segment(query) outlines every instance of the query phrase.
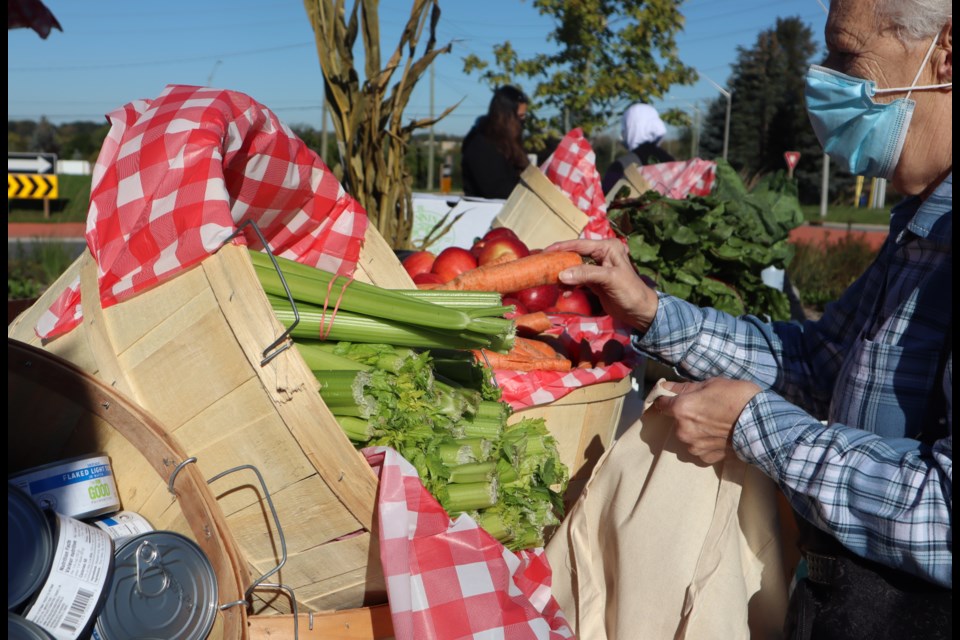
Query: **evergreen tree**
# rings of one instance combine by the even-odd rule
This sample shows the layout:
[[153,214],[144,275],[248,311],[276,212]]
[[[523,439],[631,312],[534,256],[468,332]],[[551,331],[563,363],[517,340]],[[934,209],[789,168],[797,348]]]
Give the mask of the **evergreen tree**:
[[[799,151],[802,157],[795,171],[802,203],[817,203],[820,198],[823,153],[807,117],[804,99],[805,74],[817,51],[811,29],[797,17],[778,19],[775,28],[761,32],[752,48],[740,48],[727,86],[732,94],[732,104],[728,160],[744,177],[748,184],[763,174],[786,169],[784,151]],[[726,100],[722,97],[712,101],[708,109],[701,141],[702,157],[719,157],[722,152]],[[832,164],[830,183],[831,201],[852,184],[852,178],[840,172]]]

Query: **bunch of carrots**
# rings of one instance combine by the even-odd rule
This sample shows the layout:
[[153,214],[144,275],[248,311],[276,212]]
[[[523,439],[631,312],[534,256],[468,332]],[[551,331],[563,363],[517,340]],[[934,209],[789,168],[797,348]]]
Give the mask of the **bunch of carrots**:
[[[517,259],[491,262],[460,274],[448,283],[433,287],[442,290],[475,291],[492,291],[504,294],[540,285],[559,283],[559,273],[568,268],[582,264],[582,256],[573,252],[541,252]],[[486,349],[472,350],[477,360],[493,369],[506,369],[518,371],[550,370],[555,371],[568,371],[574,366],[571,360],[558,352],[546,342],[531,338],[551,328],[552,324],[546,313],[534,312],[513,317],[518,334],[510,351],[505,354]]]

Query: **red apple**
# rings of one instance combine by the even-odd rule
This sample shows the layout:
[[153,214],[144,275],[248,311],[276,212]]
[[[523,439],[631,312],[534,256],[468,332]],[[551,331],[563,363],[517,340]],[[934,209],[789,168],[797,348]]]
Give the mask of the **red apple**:
[[561,313],[572,313],[587,316],[592,315],[592,309],[590,301],[583,289],[577,288],[562,290],[557,301],[550,311]]
[[481,252],[487,241],[479,239],[474,242],[470,249],[470,253],[474,256],[474,258],[478,259]]
[[511,318],[515,315],[520,315],[529,313],[528,309],[520,300],[515,297],[504,297],[501,303],[505,306],[513,305],[515,308],[514,312],[505,316]]
[[477,267],[478,263],[468,250],[458,247],[453,246],[445,249],[438,254],[433,264],[431,271],[442,279],[444,283],[448,282],[461,273],[468,271]]
[[519,238],[509,227],[497,227],[488,231],[482,238],[483,241],[488,241],[505,237],[519,240]]
[[413,282],[418,285],[423,284],[444,284],[445,282],[440,276],[432,272],[423,272],[417,274],[412,277]]
[[401,263],[411,278],[415,278],[418,274],[430,272],[434,263],[436,257],[432,252],[423,250],[409,254]]
[[543,311],[556,304],[560,295],[560,289],[557,285],[551,284],[546,284],[528,288],[517,292],[516,297],[530,312]]
[[486,240],[477,261],[480,266],[484,265],[494,260],[515,260],[529,255],[529,250],[523,242],[516,238],[502,237],[490,240]]

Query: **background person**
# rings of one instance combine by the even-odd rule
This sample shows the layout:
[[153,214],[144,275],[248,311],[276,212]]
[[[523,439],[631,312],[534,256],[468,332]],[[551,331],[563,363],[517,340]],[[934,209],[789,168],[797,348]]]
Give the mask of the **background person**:
[[635,103],[623,113],[621,124],[621,138],[624,146],[630,151],[616,160],[607,168],[602,180],[602,188],[606,195],[623,176],[624,167],[634,163],[640,165],[675,161],[674,157],[659,146],[666,133],[666,127],[655,108],[649,104]]
[[464,195],[495,199],[506,199],[518,183],[521,172],[530,164],[522,143],[522,125],[526,117],[529,100],[523,92],[510,84],[498,88],[494,93],[486,115],[479,118],[463,141],[461,162]]
[[952,628],[952,7],[949,0],[835,0],[831,5],[825,34],[829,54],[823,66],[812,66],[806,77],[807,109],[818,139],[832,159],[854,174],[887,178],[906,198],[892,209],[889,235],[875,262],[816,322],[767,324],[750,315],[737,318],[651,290],[637,276],[621,241],[573,241],[554,244],[548,250],[576,250],[597,262],[561,273],[564,284],[588,284],[599,294],[607,312],[635,327],[634,347],[668,364],[693,381],[667,384],[679,396],[658,399],[655,408],[676,419],[676,438],[708,465],[733,455],[759,468],[779,485],[796,513],[802,555],[785,628],[789,638],[950,638]]

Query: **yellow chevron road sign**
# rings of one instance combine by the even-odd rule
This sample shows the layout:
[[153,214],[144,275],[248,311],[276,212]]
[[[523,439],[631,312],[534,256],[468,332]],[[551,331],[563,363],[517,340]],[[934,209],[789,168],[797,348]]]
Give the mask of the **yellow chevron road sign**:
[[26,174],[8,174],[8,199],[53,199],[58,198],[58,176],[54,175]]

